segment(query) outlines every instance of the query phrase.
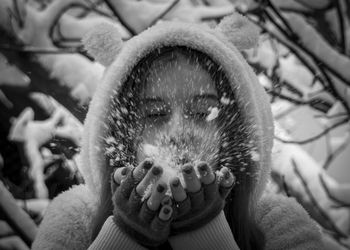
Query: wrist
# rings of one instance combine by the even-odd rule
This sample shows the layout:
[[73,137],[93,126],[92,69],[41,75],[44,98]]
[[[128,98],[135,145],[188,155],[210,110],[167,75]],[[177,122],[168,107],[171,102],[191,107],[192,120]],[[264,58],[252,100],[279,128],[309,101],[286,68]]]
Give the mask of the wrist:
[[109,216],[111,217],[108,217],[101,229],[98,235],[92,244],[90,245],[89,250],[100,249],[127,249],[143,250],[147,249],[143,247],[136,242],[129,236],[125,233],[115,224],[113,220],[113,216]]
[[223,211],[221,211],[218,215],[205,225],[195,230],[174,236],[170,237],[169,241],[173,249],[230,249],[238,250],[239,249],[236,243],[230,228]]

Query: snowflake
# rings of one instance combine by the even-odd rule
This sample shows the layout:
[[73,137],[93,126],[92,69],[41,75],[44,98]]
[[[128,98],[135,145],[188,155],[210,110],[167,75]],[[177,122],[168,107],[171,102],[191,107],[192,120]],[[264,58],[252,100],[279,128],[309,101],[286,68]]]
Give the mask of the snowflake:
[[209,108],[210,113],[209,114],[206,118],[206,122],[207,120],[208,122],[213,120],[217,118],[219,113],[219,109],[216,107],[211,108],[213,107]]

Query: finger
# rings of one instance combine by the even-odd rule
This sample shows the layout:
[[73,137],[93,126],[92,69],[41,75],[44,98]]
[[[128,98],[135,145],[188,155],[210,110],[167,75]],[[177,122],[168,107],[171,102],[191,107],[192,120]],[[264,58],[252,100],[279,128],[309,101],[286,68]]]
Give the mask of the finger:
[[0,249],[9,250],[13,249],[20,250],[29,250],[28,246],[27,246],[19,236],[8,236],[10,237],[0,238]]
[[209,202],[214,200],[218,198],[219,196],[219,191],[217,177],[216,173],[213,173],[214,177],[214,181],[208,184],[204,184],[203,182],[203,186],[204,200],[207,202]]
[[130,195],[132,191],[135,187],[136,184],[134,179],[133,176],[133,172],[134,168],[128,167],[126,168],[131,170],[126,172],[128,172],[126,176],[127,177],[122,176],[121,182],[119,187],[117,191],[122,193],[121,194],[127,199],[129,199]]
[[203,189],[201,189],[198,191],[193,193],[191,192],[188,193],[188,195],[191,201],[191,206],[192,210],[197,210],[201,208],[203,208],[204,202],[204,198]]
[[163,172],[163,171],[162,167],[158,166],[153,166],[151,169],[137,186],[136,189],[137,193],[141,195],[143,195],[148,186],[153,182],[156,182],[157,179],[159,179]]
[[138,213],[141,207],[142,201],[142,196],[141,196],[137,193],[135,188],[134,188],[131,193],[129,198],[129,202],[128,206],[130,211],[130,213]]
[[171,221],[173,210],[171,207],[166,205],[167,206],[162,207],[160,211],[159,216],[156,216],[152,222],[151,226],[151,230],[155,231],[156,232],[164,232],[168,227]]
[[121,184],[122,180],[126,178],[127,174],[128,173],[130,169],[125,167],[121,167],[123,168],[118,168],[114,171],[113,175],[113,179],[116,184],[119,185]]
[[119,187],[121,183],[126,177],[128,173],[130,170],[130,168],[122,167],[120,168],[116,168],[114,172],[112,174],[112,179],[111,184],[112,192],[114,193],[117,187]]
[[173,211],[172,207],[168,205],[164,205],[161,209],[159,215],[159,219],[161,219],[163,221],[168,221],[171,217],[173,213]]
[[138,165],[133,172],[133,176],[136,182],[140,182],[151,168],[152,168],[153,164],[153,160],[148,158],[147,158]]
[[148,225],[149,225],[156,215],[157,213],[157,211],[150,210],[146,202],[142,205],[139,215],[139,218]]
[[12,234],[14,234],[14,232],[12,228],[4,221],[0,220],[0,238],[11,235]]
[[221,179],[220,185],[224,187],[230,187],[234,184],[235,180],[235,178],[231,171],[226,167],[224,167],[220,170],[222,178]]
[[170,180],[170,187],[173,199],[178,202],[180,202],[184,201],[187,197],[187,195],[183,187],[182,186],[180,181],[178,177],[175,177]]
[[235,179],[234,175],[233,175],[227,167],[223,167],[220,171],[220,179],[219,177],[220,183],[219,188],[219,192],[222,198],[225,199],[231,191],[234,185]]
[[196,174],[192,165],[190,164],[186,164],[184,165],[183,165],[181,170],[183,175],[185,184],[186,186],[186,190],[189,192],[196,192],[200,190],[201,186],[201,184]]
[[162,181],[154,185],[152,189],[152,193],[148,200],[147,199],[147,204],[150,210],[156,211],[159,207],[161,202],[165,196],[165,193],[167,189],[167,187],[166,183]]
[[172,206],[173,204],[173,203],[170,196],[168,195],[164,195],[166,196],[162,199],[161,204],[161,206],[163,206],[167,205]]
[[175,216],[177,219],[182,217],[184,215],[188,214],[191,209],[191,201],[189,197],[186,198],[186,199],[180,202],[175,202]]
[[215,175],[212,170],[206,162],[201,162],[197,165],[197,169],[199,173],[200,177],[200,181],[204,184],[206,185],[212,183],[215,179]]

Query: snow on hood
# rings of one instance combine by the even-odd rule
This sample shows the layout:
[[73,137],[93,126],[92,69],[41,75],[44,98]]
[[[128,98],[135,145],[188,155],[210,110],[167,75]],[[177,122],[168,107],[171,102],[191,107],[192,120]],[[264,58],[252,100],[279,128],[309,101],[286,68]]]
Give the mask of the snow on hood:
[[[107,68],[102,81],[98,86],[90,105],[86,119],[81,158],[81,171],[89,188],[98,195],[102,182],[109,182],[111,169],[106,159],[106,140],[115,140],[107,137],[109,127],[107,121],[110,111],[111,103],[116,100],[111,97],[117,96],[135,66],[149,53],[159,48],[178,46],[190,48],[204,53],[221,66],[230,84],[231,89],[234,93],[236,102],[244,117],[246,130],[250,133],[245,142],[249,147],[250,160],[253,164],[242,167],[239,171],[245,171],[248,167],[250,175],[253,179],[253,199],[257,200],[265,187],[270,171],[271,152],[273,133],[273,124],[270,106],[266,93],[259,83],[256,76],[239,51],[253,46],[257,36],[256,30],[241,15],[235,14],[230,17],[226,18],[214,29],[201,25],[176,22],[164,22],[156,25],[143,32],[124,43],[120,41],[115,29],[104,25],[97,28],[85,38],[84,42],[88,51],[104,64]],[[229,98],[221,97],[221,103],[226,105],[230,102]],[[234,143],[235,138],[230,138],[224,143],[229,145]],[[124,145],[120,143],[119,151],[125,150]],[[227,130],[239,129],[236,127],[231,127]],[[120,142],[113,141],[116,146]]]

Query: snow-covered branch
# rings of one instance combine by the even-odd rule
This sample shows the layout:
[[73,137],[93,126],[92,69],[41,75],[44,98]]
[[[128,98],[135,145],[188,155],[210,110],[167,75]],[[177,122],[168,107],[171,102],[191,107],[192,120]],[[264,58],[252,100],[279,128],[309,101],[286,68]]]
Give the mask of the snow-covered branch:
[[[82,108],[78,108],[81,104],[86,104],[93,93],[104,69],[101,65],[92,62],[84,56],[79,54],[36,53],[30,50],[25,53],[27,48],[35,48],[44,51],[54,51],[58,49],[54,44],[51,37],[56,23],[60,20],[64,20],[65,26],[83,32],[88,28],[73,18],[69,18],[64,14],[66,10],[78,3],[81,5],[86,5],[85,1],[66,0],[62,1],[54,1],[42,10],[38,10],[23,1],[15,1],[5,0],[0,2],[0,30],[5,34],[0,39],[1,44],[10,44],[19,48],[24,47],[23,51],[12,51],[2,47],[2,53],[7,57],[9,62],[15,65],[30,77],[34,89],[52,95],[76,116],[82,121],[86,111]],[[98,23],[106,19],[100,20],[95,19],[94,24]]]
[[55,137],[57,137],[71,140],[73,142],[79,147],[83,130],[82,128],[82,124],[77,121],[71,114],[62,108],[56,108],[49,119],[42,121],[34,121],[34,111],[30,108],[26,108],[14,122],[9,135],[9,139],[12,141],[21,143],[23,146],[24,155],[28,161],[29,169],[29,173],[34,182],[34,189],[38,198],[48,198],[48,190],[45,184],[45,180],[44,169],[46,165],[45,156],[42,151],[42,146],[48,143]]

